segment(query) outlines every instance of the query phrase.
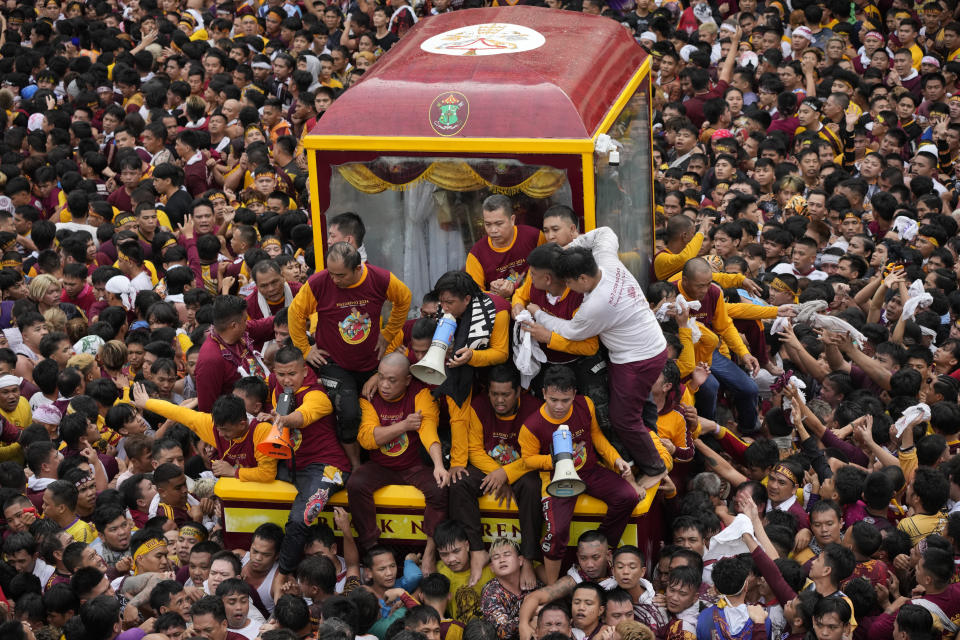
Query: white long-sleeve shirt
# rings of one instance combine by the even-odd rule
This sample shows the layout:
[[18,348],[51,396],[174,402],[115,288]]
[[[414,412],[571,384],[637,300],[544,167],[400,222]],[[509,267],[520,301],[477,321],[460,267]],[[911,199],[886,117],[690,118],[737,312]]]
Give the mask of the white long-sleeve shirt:
[[619,242],[615,233],[608,227],[601,227],[577,237],[569,246],[590,249],[601,271],[601,279],[593,291],[584,294],[584,299],[573,319],[563,320],[542,311],[536,312],[535,321],[568,340],[582,340],[596,335],[608,349],[610,361],[615,364],[643,361],[658,355],[666,348],[666,340],[638,282],[618,258]]

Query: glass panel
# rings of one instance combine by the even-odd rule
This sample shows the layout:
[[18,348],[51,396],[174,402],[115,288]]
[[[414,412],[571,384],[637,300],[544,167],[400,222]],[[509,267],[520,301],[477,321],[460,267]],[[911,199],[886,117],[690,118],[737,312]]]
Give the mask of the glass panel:
[[607,134],[621,145],[619,166],[610,165],[608,154],[598,154],[595,158],[597,189],[596,211],[597,225],[610,227],[617,233],[620,240],[621,259],[641,284],[647,285],[653,241],[651,152],[649,106],[648,102],[649,80],[645,78]]
[[[370,263],[389,269],[410,287],[413,297],[411,312],[415,312],[423,296],[445,271],[464,268],[467,253],[474,243],[484,236],[481,212],[482,201],[493,192],[489,186],[510,191],[518,223],[540,227],[543,211],[554,204],[572,205],[572,195],[565,171],[523,163],[517,160],[498,160],[467,158],[434,158],[385,156],[368,163],[350,163],[333,167],[330,185],[330,206],[326,213],[327,220],[342,212],[350,211],[360,214],[367,228],[364,243]],[[531,191],[546,197],[534,197],[519,189]]]

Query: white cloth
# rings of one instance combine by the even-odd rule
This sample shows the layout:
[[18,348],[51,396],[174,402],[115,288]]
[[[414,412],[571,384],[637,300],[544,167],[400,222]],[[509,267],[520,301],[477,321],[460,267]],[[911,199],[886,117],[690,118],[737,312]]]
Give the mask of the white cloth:
[[[263,317],[266,318],[274,315],[269,306],[268,302],[259,290],[257,288],[257,302]],[[293,300],[293,296],[292,291],[288,283],[284,281],[284,306],[285,308],[290,306]]]
[[924,421],[929,420],[931,416],[930,407],[924,403],[919,404],[909,407],[904,411],[900,419],[896,421],[894,426],[897,437],[899,438],[909,425],[920,418]]
[[521,375],[521,384],[524,389],[529,389],[531,381],[539,372],[543,363],[548,360],[539,343],[533,339],[532,334],[522,329],[522,322],[533,322],[532,314],[525,310],[518,314],[515,320],[515,326],[513,338],[513,355],[514,363]]
[[[791,376],[787,383],[789,385],[797,389],[803,399],[807,400],[804,392],[806,388],[806,384],[802,380],[795,376]],[[782,400],[782,407],[784,410],[792,408],[792,404],[788,398],[785,395]]]
[[814,269],[806,274],[801,274],[792,263],[778,263],[772,270],[773,273],[782,274],[790,274],[798,278],[806,278],[812,281],[824,280],[828,277],[826,273],[820,270]]
[[892,223],[893,230],[897,232],[901,239],[906,241],[911,242],[915,239],[919,229],[918,222],[905,216],[897,216]]
[[[666,321],[669,311],[673,310],[678,314],[682,314],[688,310],[699,311],[702,304],[698,301],[687,301],[683,295],[678,294],[674,303],[668,302],[660,306],[657,310],[655,314],[656,319],[661,323]],[[693,343],[698,343],[702,336],[702,334],[694,318],[689,317],[685,326],[691,330],[691,338]]]
[[826,329],[838,333],[850,335],[856,345],[861,348],[867,341],[866,337],[849,323],[839,318],[822,314],[818,312],[827,308],[827,302],[820,300],[814,300],[800,304],[795,323],[806,323],[815,328]]
[[256,640],[260,629],[263,623],[252,619],[248,617],[248,621],[247,625],[239,629],[230,629],[230,630],[251,640]]
[[[907,300],[903,302],[902,316],[905,321],[913,318],[918,310],[929,307],[933,301],[932,295],[925,291],[922,280],[917,279],[909,286]],[[933,335],[937,335],[934,331]]]
[[638,282],[618,258],[619,241],[615,233],[608,227],[600,227],[576,238],[569,246],[591,249],[601,271],[601,278],[593,290],[584,294],[583,302],[572,320],[563,320],[539,310],[535,318],[538,323],[570,340],[582,340],[596,335],[608,349],[610,362],[616,364],[641,362],[657,356],[666,349],[666,340]]
[[727,621],[727,625],[729,630],[732,635],[738,634],[744,627],[749,619],[749,612],[746,604],[741,604],[736,606],[727,606],[723,608],[723,613]]
[[55,478],[42,478],[34,476],[29,476],[27,483],[27,488],[33,491],[37,492],[45,490],[49,485],[57,479]]
[[731,557],[741,553],[749,553],[749,549],[740,537],[745,533],[754,534],[754,529],[750,518],[744,514],[738,514],[730,524],[710,539],[708,548],[704,555],[704,561],[713,560],[718,560],[725,557]]
[[119,297],[124,308],[128,311],[133,310],[138,289],[134,287],[130,280],[126,276],[118,275],[109,279],[104,287],[106,291]]

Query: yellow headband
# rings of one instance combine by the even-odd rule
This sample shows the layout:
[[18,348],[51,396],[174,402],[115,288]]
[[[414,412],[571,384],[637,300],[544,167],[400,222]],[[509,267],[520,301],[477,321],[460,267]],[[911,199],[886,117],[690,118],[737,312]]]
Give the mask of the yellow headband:
[[775,278],[769,283],[770,288],[779,291],[789,293],[793,295],[797,295],[795,291],[789,287],[786,283],[779,278]]
[[167,544],[165,540],[160,538],[155,538],[147,541],[137,548],[132,557],[133,570],[134,574],[138,573],[137,563],[138,559],[158,548],[166,548]]
[[852,218],[858,221],[862,221],[861,220],[856,214],[851,211],[849,211],[844,215],[844,220]]
[[934,237],[928,236],[919,236],[921,237],[933,245],[938,248],[940,247],[939,243]]
[[4,260],[0,262],[0,267],[5,268],[12,268],[16,269],[22,267],[22,262],[15,260]]
[[206,540],[206,532],[201,530],[195,526],[185,525],[179,529],[179,534],[189,536],[196,538],[201,541]]
[[136,263],[136,261],[122,251],[118,251],[118,259]]
[[266,246],[275,245],[282,248],[282,244],[280,240],[276,238],[268,238],[262,241],[262,248],[265,248]]
[[797,479],[793,472],[783,465],[779,464],[774,468],[773,472],[782,475],[792,481],[795,486],[799,484]]

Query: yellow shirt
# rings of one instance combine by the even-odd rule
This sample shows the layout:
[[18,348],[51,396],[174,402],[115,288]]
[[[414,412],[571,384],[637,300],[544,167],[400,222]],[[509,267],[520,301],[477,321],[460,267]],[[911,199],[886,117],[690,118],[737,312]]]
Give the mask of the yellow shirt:
[[441,561],[437,565],[437,571],[448,578],[450,582],[450,592],[452,596],[448,608],[448,614],[453,618],[465,624],[470,620],[480,616],[480,595],[484,586],[494,577],[489,565],[485,566],[480,579],[476,585],[472,587],[468,586],[470,574],[469,568],[459,572],[454,572]]
[[92,543],[98,536],[95,528],[93,525],[78,518],[69,526],[63,530],[70,534],[76,542]]
[[937,513],[932,515],[919,514],[907,517],[900,521],[897,528],[909,534],[911,539],[911,545],[915,545],[921,540],[934,533],[941,534],[945,531],[947,520],[944,513]]
[[30,407],[29,400],[21,395],[16,408],[12,411],[7,411],[0,408],[0,414],[9,421],[20,429],[24,429],[32,423],[32,411]]

